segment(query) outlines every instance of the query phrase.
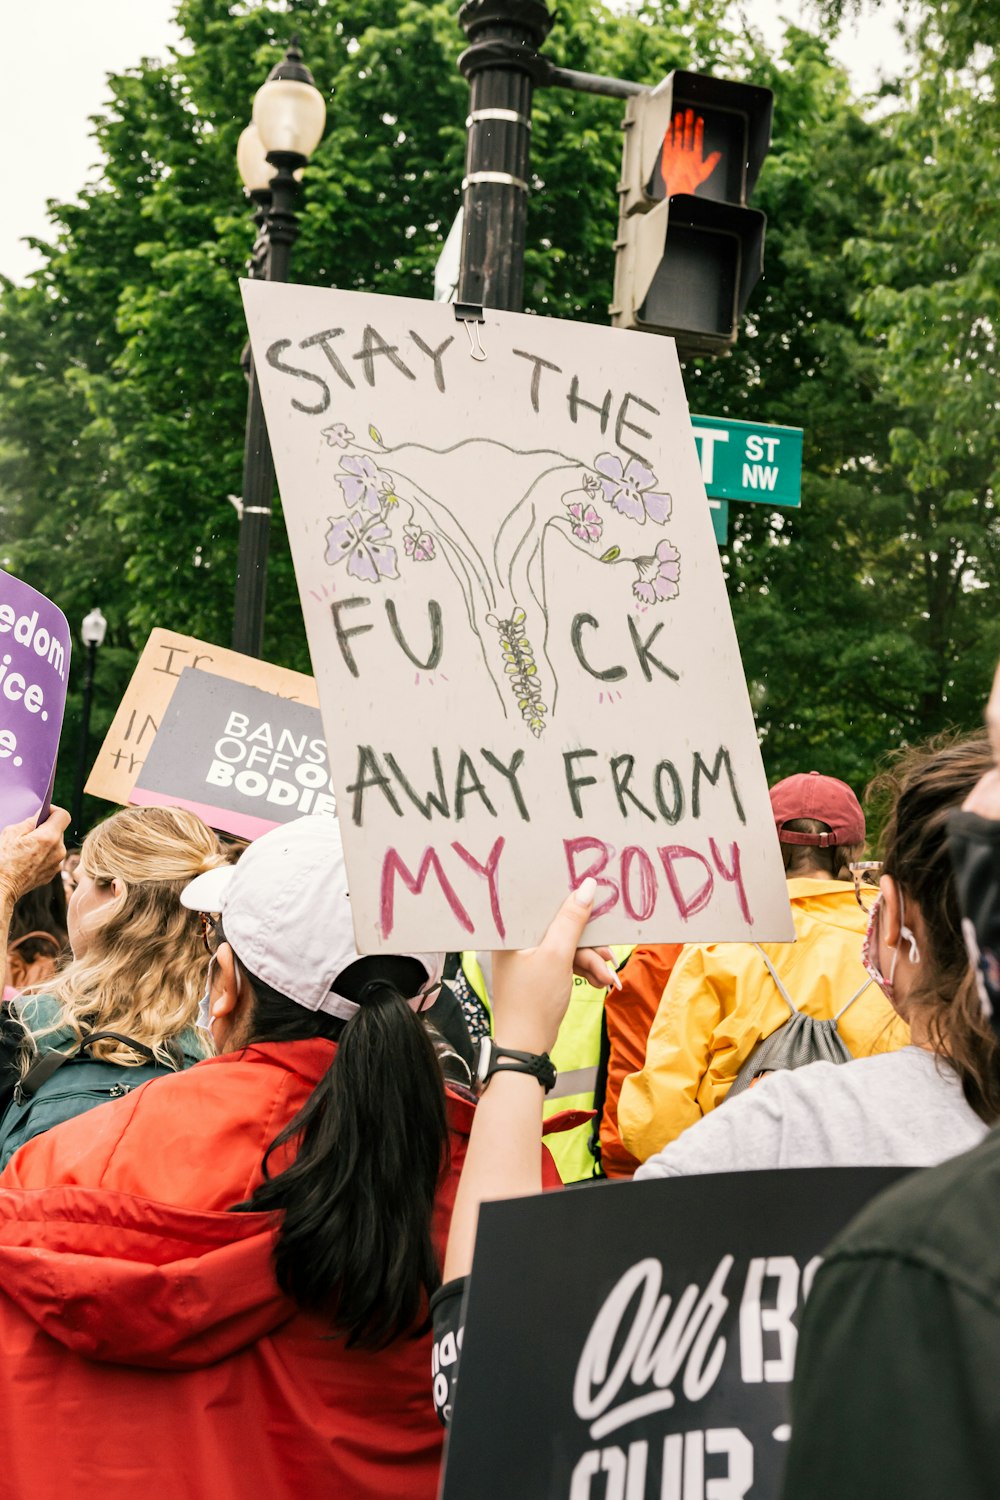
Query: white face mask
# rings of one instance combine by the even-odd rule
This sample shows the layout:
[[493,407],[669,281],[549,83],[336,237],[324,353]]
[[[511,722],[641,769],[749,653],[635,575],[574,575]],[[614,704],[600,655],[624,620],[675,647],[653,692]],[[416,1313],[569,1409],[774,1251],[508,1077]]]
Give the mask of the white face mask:
[[210,997],[212,974],[215,961],[214,956],[210,961],[206,975],[205,990],[199,1002],[196,1020],[197,1027],[205,1031],[210,1031],[211,1021],[210,1005],[211,1001]]
[[[210,1034],[213,1020],[211,1013],[211,988],[213,969],[217,959],[213,956],[210,961],[206,975],[205,991],[200,999],[196,1019],[196,1025]],[[241,995],[242,977],[240,966],[233,956],[237,998]]]
[[[899,945],[895,945],[889,976],[884,976],[879,967],[877,951],[883,900],[881,893],[877,898],[870,913],[862,950],[862,963],[869,975],[891,1002],[894,997],[893,981],[900,950]],[[911,963],[920,963],[920,955],[915,936],[905,921],[905,904],[903,893],[899,889],[900,913],[900,937],[909,943],[909,959]]]

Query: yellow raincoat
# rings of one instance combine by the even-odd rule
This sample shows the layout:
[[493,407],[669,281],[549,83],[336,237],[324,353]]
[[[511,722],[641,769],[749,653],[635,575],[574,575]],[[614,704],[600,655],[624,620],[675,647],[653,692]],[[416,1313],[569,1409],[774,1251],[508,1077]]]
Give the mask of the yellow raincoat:
[[[624,1080],[618,1110],[619,1129],[626,1148],[643,1162],[721,1102],[755,1046],[789,1019],[790,1012],[753,943],[688,945],[679,958],[664,992],[648,1040],[644,1067]],[[762,944],[794,1003],[818,1020],[834,1017],[867,980],[860,956],[867,919],[850,883],[825,879],[789,878],[788,891],[797,937],[795,944]],[[891,1050],[907,1044],[910,1035],[880,990],[872,983],[837,1024],[844,1043],[855,1057]]]

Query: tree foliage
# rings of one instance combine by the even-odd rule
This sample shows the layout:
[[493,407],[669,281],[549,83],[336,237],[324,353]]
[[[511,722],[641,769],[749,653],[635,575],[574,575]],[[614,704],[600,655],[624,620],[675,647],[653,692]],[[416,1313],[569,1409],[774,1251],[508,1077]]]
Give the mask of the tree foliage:
[[[691,363],[685,370],[692,410],[805,427],[806,470],[801,511],[734,510],[724,563],[770,775],[814,765],[860,784],[883,751],[951,721],[974,722],[999,640],[987,606],[998,558],[994,509],[996,268],[996,123],[986,119],[994,53],[972,55],[959,7],[927,10],[917,79],[886,118],[867,120],[821,40],[795,28],[773,58],[753,34],[727,27],[724,0],[679,4],[563,0],[546,51],[565,66],[653,82],[677,65],[765,83],[776,91],[775,138],[755,199],[768,214],[767,272],[733,356]],[[0,561],[57,599],[74,621],[99,602],[112,624],[98,667],[96,731],[109,719],[137,650],[156,623],[225,643],[230,630],[246,393],[238,356],[246,336],[237,287],[253,232],[235,177],[235,146],[256,89],[294,31],[328,100],[328,130],[308,169],[293,265],[295,280],[392,294],[430,296],[434,266],[460,198],[467,89],[455,66],[463,43],[453,0],[368,0],[350,9],[321,0],[180,0],[182,43],[171,56],[109,79],[109,102],[94,123],[101,172],[75,203],[53,205],[53,237],[40,270],[26,287],[4,286],[0,309]],[[553,89],[536,94],[526,276],[529,311],[605,323],[611,291],[621,108],[610,100]],[[279,523],[273,536],[266,629],[269,658],[309,670],[290,557]],[[72,758],[64,756],[61,790],[67,796]]]

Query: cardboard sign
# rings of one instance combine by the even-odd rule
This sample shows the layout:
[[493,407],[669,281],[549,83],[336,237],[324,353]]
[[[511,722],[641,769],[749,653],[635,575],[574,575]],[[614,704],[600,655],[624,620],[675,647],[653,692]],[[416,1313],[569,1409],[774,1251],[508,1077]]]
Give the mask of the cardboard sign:
[[482,1207],[441,1500],[713,1500],[776,1500],[789,1434],[788,1398],[795,1357],[799,1314],[826,1245],[869,1199],[903,1175],[899,1168],[766,1171],[601,1186]]
[[138,775],[185,667],[218,675],[231,682],[246,683],[283,698],[313,706],[318,704],[315,683],[311,677],[159,627],[152,631],[86,784],[87,793],[127,805]]
[[478,333],[486,359],[473,359],[471,335],[447,305],[253,281],[243,284],[247,315],[330,750],[360,951],[519,946],[535,943],[565,892],[591,873],[600,881],[590,939],[616,941],[791,939],[794,932],[766,784],[676,355],[670,340],[490,311]]
[[180,805],[194,812],[212,827],[252,840],[279,824],[310,814],[335,816],[335,808],[319,709],[186,667],[182,672],[158,732],[140,770],[129,800],[138,805]]
[[0,570],[0,828],[35,815],[41,821],[49,811],[68,682],[72,642],[68,624],[62,612],[46,597],[12,575]]

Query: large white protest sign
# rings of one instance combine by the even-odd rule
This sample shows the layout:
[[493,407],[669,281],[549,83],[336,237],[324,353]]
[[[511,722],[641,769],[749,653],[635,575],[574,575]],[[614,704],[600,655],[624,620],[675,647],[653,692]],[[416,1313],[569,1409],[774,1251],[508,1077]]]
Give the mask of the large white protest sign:
[[536,942],[564,892],[590,873],[599,879],[592,940],[785,940],[793,935],[782,868],[755,731],[673,343],[586,325],[486,311],[480,360],[451,306],[254,281],[244,285],[245,304],[315,671],[349,869],[360,950],[515,946]]

